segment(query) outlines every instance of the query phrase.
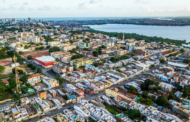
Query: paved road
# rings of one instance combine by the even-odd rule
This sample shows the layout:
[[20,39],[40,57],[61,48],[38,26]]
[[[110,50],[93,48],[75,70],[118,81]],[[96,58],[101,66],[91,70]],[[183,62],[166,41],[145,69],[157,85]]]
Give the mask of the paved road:
[[[62,108],[58,110],[51,111],[45,114],[47,115],[44,116],[50,116],[48,117],[55,115],[59,113],[62,113],[64,109],[67,109],[72,108],[76,103],[75,104],[67,105],[66,105]],[[120,83],[113,86],[111,87],[117,87],[122,86],[129,82],[131,82],[138,78],[142,78],[143,74],[142,72],[141,74],[137,75],[132,78],[128,80],[126,80]],[[99,96],[102,95],[106,94],[105,93],[105,91],[101,91],[103,92],[93,95],[91,95],[85,94],[85,99],[88,100],[94,99]],[[39,120],[41,118],[39,117],[33,119],[30,121],[26,121],[29,122],[35,122]],[[160,66],[157,66],[153,68],[143,73],[149,73],[153,70],[159,67]]]
[[[66,105],[62,108],[57,110],[58,109],[49,112],[47,113],[46,114],[46,115],[42,117],[42,118],[46,116],[50,117],[51,116],[55,115],[59,113],[62,113],[64,109],[68,109],[73,108],[73,106],[77,104],[77,103],[74,104]],[[89,95],[85,96],[85,99],[88,100],[94,99],[99,96],[105,94],[104,92],[101,93],[93,95]],[[35,117],[37,118],[33,118],[32,120],[28,120],[24,122],[36,122],[41,118],[39,117]]]

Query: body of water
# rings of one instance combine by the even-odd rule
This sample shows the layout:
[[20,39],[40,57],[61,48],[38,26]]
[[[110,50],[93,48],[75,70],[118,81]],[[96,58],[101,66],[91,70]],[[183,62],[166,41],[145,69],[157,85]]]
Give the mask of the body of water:
[[150,36],[154,36],[166,38],[180,40],[187,40],[185,41],[190,42],[190,26],[160,26],[146,25],[142,25],[124,24],[107,24],[103,25],[87,25],[93,29],[101,31],[110,32],[123,32],[123,29],[125,29],[125,33],[136,33],[142,35]]

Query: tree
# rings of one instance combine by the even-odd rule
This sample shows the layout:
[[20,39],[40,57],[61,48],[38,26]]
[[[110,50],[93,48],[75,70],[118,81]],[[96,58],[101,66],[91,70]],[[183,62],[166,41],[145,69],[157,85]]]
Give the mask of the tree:
[[50,47],[49,52],[53,52],[60,51],[60,48],[56,46],[55,46],[51,48]]
[[141,103],[149,106],[153,104],[154,103],[152,99],[148,98],[140,97],[140,99],[136,101]]
[[72,59],[76,59],[84,57],[85,56],[81,54],[78,54],[74,55],[70,58]]
[[108,48],[104,45],[103,45],[99,48]]
[[75,41],[74,40],[70,40],[70,42],[72,45]]
[[27,82],[28,78],[28,77],[29,76],[26,75],[22,76],[19,80],[25,83]]
[[96,50],[97,51],[93,51],[93,56],[97,57],[99,54],[100,53]]
[[128,116],[130,119],[135,119],[136,117],[140,117],[141,115],[140,111],[136,109],[133,109],[129,111]]
[[118,68],[117,67],[116,71],[121,72],[123,72]]
[[162,60],[161,58],[160,63],[162,63],[162,64],[166,62],[163,58]]
[[[19,75],[24,73],[23,70],[19,70],[17,69]],[[12,71],[13,74],[15,74],[15,68],[13,68]]]
[[103,54],[102,53],[102,49],[100,47],[98,50],[99,55]]
[[29,64],[26,66],[31,68],[33,65],[34,64]]
[[171,100],[175,100],[175,96],[172,94],[170,94],[167,98],[168,100],[173,99]]
[[7,81],[9,81],[9,88],[11,89],[16,87],[16,83],[15,79],[11,78]]
[[133,94],[137,94],[135,87],[131,86],[129,86],[128,91],[129,93]]
[[31,67],[32,70],[36,70],[36,67],[34,66]]
[[186,51],[182,48],[181,50],[180,48],[180,52],[183,53]]
[[22,55],[25,53],[21,51],[20,52],[19,50],[19,54]]
[[168,107],[169,103],[168,99],[164,96],[159,96],[156,101],[157,104],[164,107]]
[[37,71],[37,73],[42,73],[42,72],[41,68],[38,68]]
[[184,89],[183,96],[184,97],[190,96],[190,87],[187,87]]
[[31,55],[30,54],[27,58],[28,60],[32,60],[33,59]]
[[54,79],[58,80],[60,85],[63,83],[63,79],[61,77],[57,77]]
[[77,49],[76,51],[76,48],[74,48],[68,52],[72,53],[76,53]]
[[177,88],[177,90],[181,91],[183,89],[181,85],[178,85]]
[[7,89],[7,88],[4,82],[0,82],[0,91],[3,92]]
[[148,92],[147,91],[143,91],[142,95],[144,99],[145,98],[148,98]]
[[112,57],[111,56],[110,61],[115,62],[118,60],[114,57]]
[[4,72],[5,68],[4,66],[0,66],[0,73]]

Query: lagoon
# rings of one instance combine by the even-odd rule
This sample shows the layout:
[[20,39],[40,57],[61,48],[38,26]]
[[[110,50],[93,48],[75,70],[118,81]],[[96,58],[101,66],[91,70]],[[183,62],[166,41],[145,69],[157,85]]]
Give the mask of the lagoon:
[[166,38],[180,40],[187,40],[185,41],[190,42],[190,26],[163,26],[147,25],[143,25],[125,24],[106,24],[102,25],[86,25],[93,29],[101,31],[110,32],[123,32],[123,29],[125,29],[125,33],[136,33],[141,35],[150,36],[154,36]]

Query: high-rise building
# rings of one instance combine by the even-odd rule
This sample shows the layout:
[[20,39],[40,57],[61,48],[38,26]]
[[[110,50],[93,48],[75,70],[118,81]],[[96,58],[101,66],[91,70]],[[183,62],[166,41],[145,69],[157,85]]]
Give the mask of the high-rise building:
[[30,24],[31,20],[30,16],[28,19],[28,23]]

